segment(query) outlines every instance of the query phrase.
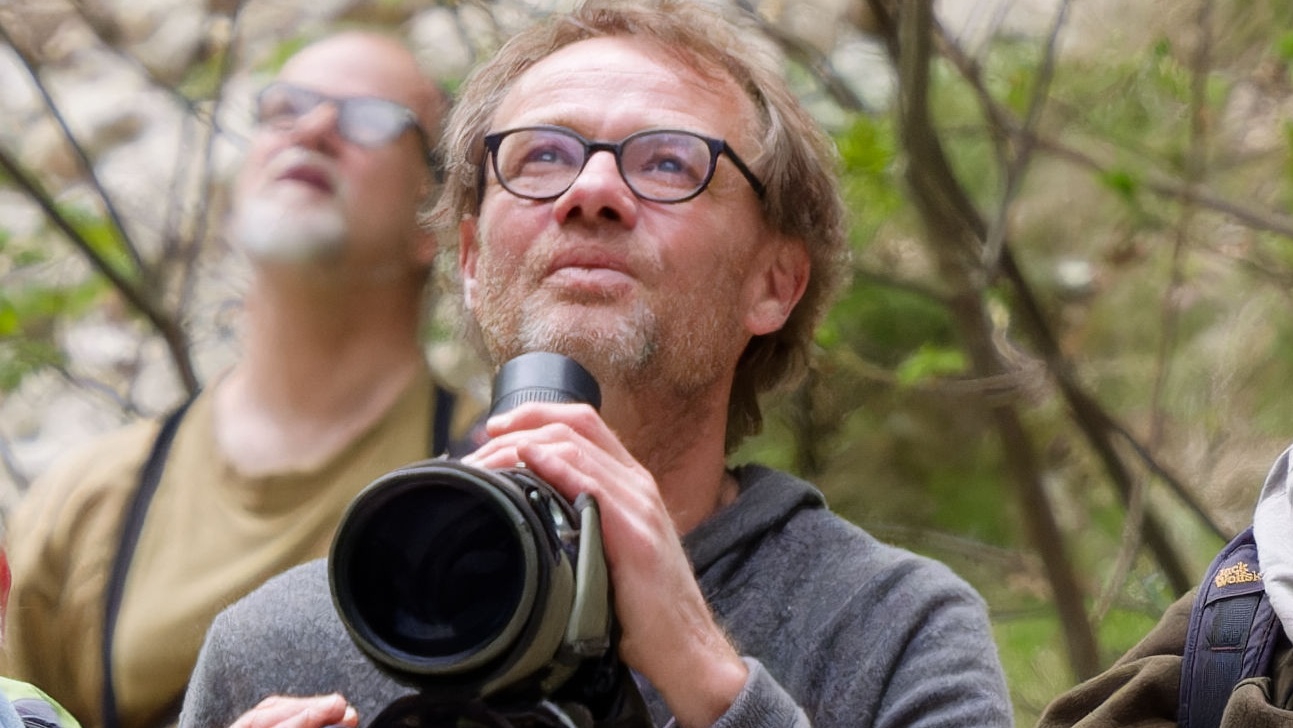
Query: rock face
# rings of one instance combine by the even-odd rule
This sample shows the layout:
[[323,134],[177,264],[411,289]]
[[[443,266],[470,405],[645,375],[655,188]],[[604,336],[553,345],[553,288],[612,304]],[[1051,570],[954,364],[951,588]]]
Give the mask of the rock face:
[[[199,381],[208,381],[236,357],[237,328],[245,268],[218,239],[225,189],[237,165],[249,124],[251,95],[295,43],[351,21],[403,30],[431,74],[446,79],[461,77],[473,54],[463,35],[465,28],[487,37],[478,18],[461,21],[432,3],[402,5],[345,1],[247,2],[236,19],[229,16],[237,2],[197,4],[181,0],[109,0],[78,4],[38,0],[0,7],[0,23],[11,43],[0,47],[0,145],[61,210],[88,225],[87,239],[103,232],[105,194],[145,269],[143,286],[158,294],[159,307],[182,322]],[[170,351],[125,299],[103,284],[83,254],[52,226],[29,190],[0,176],[0,317],[9,303],[48,295],[85,296],[89,305],[65,305],[47,320],[19,305],[23,338],[60,355],[58,366],[26,367],[20,385],[0,395],[0,509],[6,512],[33,478],[69,450],[97,435],[139,417],[159,414],[182,400],[186,394]],[[0,351],[0,370],[20,367],[23,354]],[[222,82],[216,82],[232,41],[236,56]]]

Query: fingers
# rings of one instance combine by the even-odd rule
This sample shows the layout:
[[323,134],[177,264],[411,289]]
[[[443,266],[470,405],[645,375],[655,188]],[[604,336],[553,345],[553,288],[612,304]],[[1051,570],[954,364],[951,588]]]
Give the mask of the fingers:
[[615,609],[621,628],[620,653],[625,662],[657,686],[680,718],[686,714],[694,725],[710,724],[743,686],[747,668],[715,620],[700,589],[680,539],[681,523],[695,524],[710,512],[716,502],[702,491],[675,493],[668,507],[652,472],[638,462],[593,409],[586,405],[529,403],[490,419],[486,429],[492,439],[462,461],[468,465],[496,470],[523,464],[572,502],[582,492],[596,497],[601,515],[603,543],[615,594]]
[[328,726],[344,726],[348,728],[358,728],[358,712],[339,694],[305,697],[269,696],[237,719],[231,728],[324,728]]
[[[598,412],[589,405],[569,403],[541,403],[533,402],[524,404],[516,408],[490,418],[486,427],[488,434],[494,439],[503,439],[509,434],[534,432],[552,428],[580,436],[621,460],[631,460],[631,456],[603,420]],[[488,448],[491,443],[486,443],[481,450]]]
[[[651,473],[633,458],[592,409],[586,406],[552,405],[531,408],[527,405],[517,410],[518,418],[490,422],[494,438],[463,460],[464,464],[489,469],[507,468],[522,464],[552,486],[566,499],[573,501],[582,493],[594,496],[601,507],[604,524],[616,534],[614,541],[633,539],[631,534],[663,528],[674,529]],[[615,561],[616,544],[608,544],[608,557]]]

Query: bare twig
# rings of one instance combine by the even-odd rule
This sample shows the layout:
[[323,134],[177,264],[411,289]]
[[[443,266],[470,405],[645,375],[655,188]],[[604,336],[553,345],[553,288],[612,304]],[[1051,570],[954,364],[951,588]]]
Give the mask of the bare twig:
[[[995,215],[988,228],[984,245],[983,258],[985,270],[996,270],[1005,241],[1007,224],[1010,209],[1021,187],[1031,162],[1033,147],[1031,133],[1019,136],[1016,145],[1006,145],[1006,150],[1014,146],[1015,152],[1004,165],[1005,188]],[[1060,3],[1043,51],[1043,58],[1036,76],[1022,128],[1031,132],[1036,129],[1049,94],[1054,72],[1056,50],[1061,31],[1065,24],[1070,4],[1069,0]],[[956,45],[947,40],[944,45],[951,46]]]
[[0,41],[10,46],[21,60],[34,85],[45,104],[47,112],[59,127],[67,144],[78,160],[87,179],[99,198],[120,239],[121,243],[139,275],[147,273],[147,267],[124,224],[113,199],[103,187],[95,169],[84,148],[76,138],[44,83],[38,71],[36,62],[28,56],[23,48],[15,44],[2,23],[0,23]]
[[194,391],[198,384],[187,350],[187,342],[178,323],[163,311],[149,295],[133,281],[128,279],[96,251],[83,234],[58,208],[53,199],[33,177],[4,149],[0,146],[0,166],[13,180],[41,209],[47,218],[86,258],[91,264],[126,300],[129,304],[149,321],[163,338],[176,364],[183,382]]

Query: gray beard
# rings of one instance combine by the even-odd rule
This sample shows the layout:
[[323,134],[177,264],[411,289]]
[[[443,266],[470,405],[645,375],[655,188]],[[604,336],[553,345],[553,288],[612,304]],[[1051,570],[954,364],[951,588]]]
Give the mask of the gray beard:
[[647,369],[658,347],[656,319],[653,311],[640,306],[628,317],[619,319],[612,328],[590,329],[578,326],[578,322],[559,322],[548,316],[539,315],[522,318],[514,346],[525,351],[550,351],[562,353],[575,359],[591,370],[601,372],[603,377],[616,374],[627,379]]
[[604,383],[609,381],[607,377],[628,381],[650,366],[658,346],[655,313],[644,307],[637,308],[627,316],[593,326],[589,322],[580,320],[580,306],[569,302],[527,300],[520,303],[509,296],[505,286],[486,284],[469,317],[484,350],[497,365],[527,352],[544,351],[563,354],[578,361]]
[[231,227],[233,241],[254,260],[267,263],[299,264],[323,261],[337,257],[343,250],[348,232],[346,220],[335,207],[329,206],[321,210],[301,211],[272,198],[258,197],[246,200],[236,209]]

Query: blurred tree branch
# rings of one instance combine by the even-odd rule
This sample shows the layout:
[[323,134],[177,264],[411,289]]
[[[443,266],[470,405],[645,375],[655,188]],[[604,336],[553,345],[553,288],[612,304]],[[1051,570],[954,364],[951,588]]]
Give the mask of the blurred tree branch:
[[108,215],[114,236],[131,263],[133,271],[121,271],[94,245],[58,205],[35,176],[25,169],[7,150],[0,148],[0,166],[11,178],[22,192],[41,209],[47,219],[122,296],[142,316],[154,327],[164,342],[185,388],[190,392],[196,391],[198,382],[189,351],[189,341],[177,316],[167,311],[156,293],[159,289],[149,284],[154,278],[121,219],[111,196],[102,185],[87,154],[65,121],[43,83],[35,61],[24,53],[13,41],[4,25],[0,22],[0,40],[15,50],[43,99],[47,109],[61,130],[64,141],[73,151],[85,176]]
[[[983,288],[987,282],[979,262],[985,231],[976,211],[955,178],[930,119],[927,104],[929,70],[933,52],[933,0],[909,0],[900,6],[895,32],[887,41],[899,73],[899,131],[907,161],[907,180],[929,236],[942,275],[953,293],[951,313],[977,377],[992,377],[1010,370],[993,343],[993,326],[984,307]],[[999,401],[990,407],[1032,545],[1041,557],[1061,620],[1073,671],[1081,679],[1095,674],[1099,667],[1095,636],[1086,615],[1083,596],[1064,546],[1064,541],[1044,491],[1030,438],[1014,406]]]

